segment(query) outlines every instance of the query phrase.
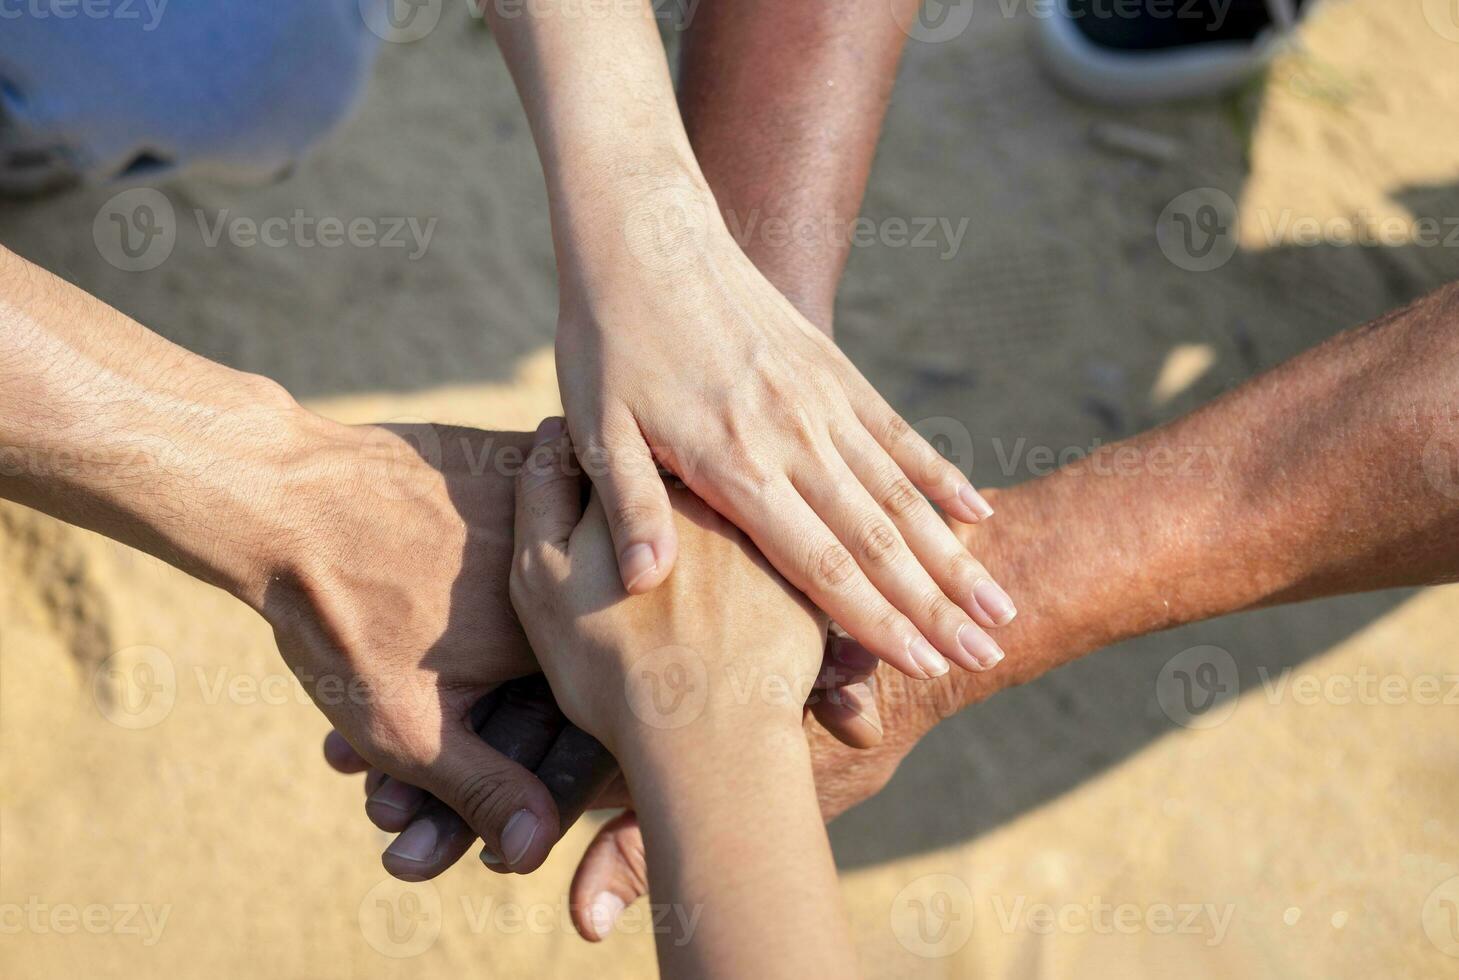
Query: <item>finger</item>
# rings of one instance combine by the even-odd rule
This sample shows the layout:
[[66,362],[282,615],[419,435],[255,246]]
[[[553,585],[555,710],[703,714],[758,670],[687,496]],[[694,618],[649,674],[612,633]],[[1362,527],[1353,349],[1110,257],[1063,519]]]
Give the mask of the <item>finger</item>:
[[877,701],[869,681],[873,679],[880,660],[849,637],[833,622],[829,630],[820,674],[808,703],[814,716],[828,732],[850,748],[869,748],[881,742],[882,730]]
[[[497,708],[481,727],[481,736],[487,744],[510,760],[529,770],[537,770],[568,723],[558,706],[543,675],[537,674],[503,687]],[[484,845],[479,858],[488,869],[505,873],[514,869],[503,858],[503,852]],[[558,812],[558,833],[567,829]],[[557,835],[545,842],[547,849],[556,843]]]
[[538,552],[524,550],[534,548],[564,551],[572,531],[582,517],[581,478],[575,468],[569,465],[572,451],[571,440],[565,435],[561,418],[547,418],[540,424],[534,438],[533,448],[517,479],[514,525],[514,539],[518,557]]
[[727,500],[715,507],[746,532],[769,562],[790,582],[880,659],[913,678],[926,679],[947,672],[946,661],[909,620],[873,587],[845,546],[830,531],[790,482],[781,480],[735,500]]
[[857,375],[858,381],[854,383],[856,413],[868,431],[916,486],[955,519],[968,523],[975,523],[992,516],[993,508],[956,466],[947,460],[906,422],[865,379]]
[[862,749],[874,747],[882,742],[883,732],[878,707],[871,686],[864,681],[816,693],[810,710],[828,732],[850,748]]
[[369,770],[371,766],[338,731],[331,730],[326,736],[323,742],[323,753],[328,766],[343,774],[352,774]]
[[569,724],[563,730],[536,771],[538,777],[547,787],[557,805],[561,832],[565,833],[589,807],[603,805],[598,801],[620,775],[618,764],[610,752],[590,735]]
[[[530,769],[537,767],[566,723],[542,674],[507,681],[479,701],[472,713],[472,725],[486,743],[510,760]],[[477,838],[463,819],[422,791],[417,813],[407,824],[380,828],[402,832],[381,857],[388,872],[405,880],[423,880],[435,877],[455,863]],[[493,869],[505,873],[508,869],[498,860]],[[422,820],[431,826],[417,830],[414,825]],[[381,826],[372,813],[372,821]]]
[[671,570],[677,555],[677,538],[667,492],[654,460],[635,419],[625,409],[605,416],[598,431],[589,434],[584,462],[605,509],[624,587],[631,594],[647,593],[660,584]]
[[631,810],[626,812],[604,824],[586,850],[572,881],[569,894],[572,921],[581,936],[591,942],[601,941],[611,930],[612,926],[625,907],[647,892],[647,866],[642,836],[636,815]]
[[980,625],[989,628],[1005,625],[1017,615],[1015,605],[982,564],[972,557],[951,529],[907,479],[902,470],[864,429],[857,427],[833,434],[834,442],[852,472],[897,527],[908,547],[945,595],[953,598]]
[[816,680],[816,688],[827,689],[854,684],[867,679],[874,674],[880,662],[876,656],[860,644],[850,638],[838,624],[832,622],[829,627],[827,640],[824,651],[821,671]]
[[426,771],[411,777],[462,817],[483,842],[489,852],[502,858],[502,865],[517,873],[526,873],[541,865],[558,836],[558,819],[555,804],[545,786],[526,768],[499,753],[464,725],[447,733],[440,756]]
[[462,818],[438,799],[426,795],[426,801],[382,856],[382,863],[389,874],[404,881],[421,881],[434,878],[455,864],[478,839],[477,834]]
[[[808,504],[849,551],[873,587],[908,618],[914,627],[946,658],[973,672],[988,669],[1004,657],[1002,652],[980,627],[944,594],[863,485],[831,445],[792,473],[792,482]],[[941,673],[935,660],[924,656],[923,668],[932,676]]]
[[[597,802],[621,778],[616,761],[594,738],[569,724],[560,733],[537,768],[536,775],[547,787],[558,807],[560,835],[565,833],[590,806],[601,805]],[[428,880],[437,876],[455,864],[478,838],[465,821],[438,800],[428,796],[427,801],[383,858],[385,869],[395,877],[410,881]],[[491,870],[506,873],[502,865],[486,865]],[[413,828],[422,823],[429,825],[418,831]]]
[[416,814],[429,798],[429,794],[420,788],[381,773],[369,786],[365,808],[368,819],[379,829],[387,832],[398,833],[405,830]]
[[[366,777],[366,816],[380,830],[401,835],[417,819],[421,810],[433,802],[434,798],[424,790],[374,769]],[[472,727],[478,731],[495,708],[502,691],[519,682],[513,681],[482,696],[473,707],[470,716]],[[413,861],[424,859],[417,856],[426,853],[414,845],[423,835],[418,831],[399,846],[398,854],[405,880],[424,880],[414,873],[410,865]],[[391,853],[388,849],[384,859],[388,868],[392,863]]]

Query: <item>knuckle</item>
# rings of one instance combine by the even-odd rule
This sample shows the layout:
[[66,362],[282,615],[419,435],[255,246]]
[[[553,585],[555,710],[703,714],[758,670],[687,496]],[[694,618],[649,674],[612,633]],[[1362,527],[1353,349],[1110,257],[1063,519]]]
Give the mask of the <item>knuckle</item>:
[[874,616],[872,626],[874,634],[892,641],[903,633],[904,617],[896,610],[888,605]]
[[706,475],[717,483],[723,483],[734,496],[742,500],[754,500],[762,497],[769,492],[776,481],[776,474],[759,460],[756,455],[743,445],[730,444],[724,449],[721,463],[713,467]]
[[635,835],[630,840],[629,835],[619,833],[612,836],[612,846],[621,868],[627,875],[630,887],[639,895],[647,894],[648,886],[646,875],[647,861],[641,836]]
[[517,809],[518,794],[514,785],[499,773],[491,771],[479,771],[468,774],[458,787],[456,801],[461,815],[477,828],[492,824]]
[[894,411],[888,411],[882,423],[880,435],[887,446],[896,446],[907,440],[909,436],[914,435],[911,425],[905,421],[900,414]]
[[821,434],[825,430],[817,413],[800,398],[786,397],[777,399],[779,422],[779,429],[789,451],[806,456],[817,455],[821,444]]
[[935,625],[950,624],[955,621],[961,622],[962,617],[948,599],[939,591],[934,590],[928,592],[919,598],[918,603],[922,622]]
[[855,569],[855,562],[847,549],[837,542],[832,542],[821,547],[814,559],[814,571],[817,581],[826,587],[835,588],[842,586],[849,580]]
[[514,561],[508,579],[508,595],[514,609],[523,609],[533,596],[534,590],[530,584],[530,569],[525,567],[525,560],[520,554]]
[[913,515],[924,502],[920,494],[904,476],[898,475],[887,484],[879,495],[879,503],[885,512],[894,519],[905,519]]
[[646,499],[630,497],[619,501],[613,509],[611,519],[611,528],[615,534],[637,529],[658,520],[661,510],[656,504]]
[[899,552],[897,537],[885,522],[878,518],[873,517],[868,519],[860,530],[857,537],[858,549],[863,559],[870,564],[880,566],[888,564],[896,558]]
[[509,586],[529,587],[541,574],[542,559],[541,548],[534,543],[516,548],[510,572]]
[[950,561],[948,571],[948,577],[954,587],[961,590],[970,591],[981,580],[989,577],[984,567],[975,559],[964,553],[957,553]]
[[388,718],[383,718],[372,724],[359,734],[357,747],[361,755],[375,767],[393,774],[408,778],[419,771],[430,754],[429,748],[408,729],[397,725],[390,724]]
[[798,404],[788,409],[785,421],[785,427],[794,448],[801,453],[811,453],[819,446],[818,427],[811,413],[805,405]]

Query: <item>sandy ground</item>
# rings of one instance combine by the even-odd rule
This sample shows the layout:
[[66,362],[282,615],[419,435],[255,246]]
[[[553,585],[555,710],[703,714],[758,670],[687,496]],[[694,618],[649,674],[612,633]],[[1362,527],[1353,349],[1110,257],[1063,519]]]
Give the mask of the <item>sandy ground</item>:
[[[1449,695],[1459,590],[1365,596],[1237,617],[1119,646],[948,721],[912,755],[886,792],[832,827],[868,976],[1431,977],[1459,973],[1458,706],[1424,703],[1424,677]],[[868,246],[854,252],[838,312],[844,347],[909,419],[955,418],[975,433],[974,477],[992,486],[1035,476],[1027,448],[1081,449],[1183,412],[1267,366],[1459,274],[1459,251],[1399,236],[1380,245],[1304,244],[1296,219],[1439,218],[1447,234],[1459,216],[1459,31],[1421,0],[1331,3],[1266,80],[1241,98],[1137,113],[1088,109],[1050,88],[1027,53],[1031,17],[982,4],[962,37],[910,48],[865,210],[871,218],[970,218],[959,249]],[[432,885],[390,884],[375,859],[386,840],[362,819],[358,782],[330,775],[317,753],[325,722],[288,680],[263,624],[230,599],[142,556],[10,506],[0,510],[0,973],[7,977],[279,977],[643,976],[653,968],[647,921],[632,916],[604,947],[588,947],[567,927],[562,895],[588,829],[580,826],[541,873],[524,880],[490,876],[468,861]],[[98,256],[90,226],[108,191],[0,208],[0,240],[198,352],[278,378],[317,409],[346,420],[412,417],[526,428],[558,405],[550,357],[553,276],[540,176],[506,73],[486,34],[453,4],[429,39],[387,49],[361,113],[282,185],[247,191],[182,180],[163,187],[181,215],[176,252],[151,273],[121,273]],[[438,217],[429,250],[205,247],[191,213],[286,217],[301,206],[309,215]],[[1215,272],[1183,270],[1157,248],[1156,219],[1176,196],[1199,187],[1219,187],[1240,205],[1235,255]],[[1197,645],[1230,652],[1242,692],[1208,728],[1175,725],[1156,699],[1162,666]],[[1367,673],[1396,678],[1403,694],[1376,705],[1300,693]]]

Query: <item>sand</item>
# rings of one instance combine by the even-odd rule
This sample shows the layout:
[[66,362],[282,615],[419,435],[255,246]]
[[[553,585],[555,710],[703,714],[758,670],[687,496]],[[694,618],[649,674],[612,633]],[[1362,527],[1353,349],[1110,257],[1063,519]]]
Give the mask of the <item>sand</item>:
[[[1459,972],[1456,705],[1420,703],[1418,680],[1429,676],[1448,694],[1459,591],[1372,595],[1246,615],[1120,645],[951,720],[920,746],[881,796],[838,821],[832,832],[866,973],[870,976],[1432,977]],[[955,417],[975,433],[974,477],[991,486],[1029,478],[1036,445],[1058,452],[1120,437],[1179,413],[1321,339],[1459,275],[1459,250],[1402,238],[1378,244],[1307,244],[1290,219],[1459,219],[1459,131],[1446,123],[1459,99],[1459,34],[1419,0],[1331,3],[1266,80],[1238,98],[1137,112],[1086,108],[1049,87],[1028,55],[1029,5],[978,5],[971,28],[953,42],[911,46],[866,204],[868,217],[971,219],[960,248],[858,247],[837,309],[843,346],[908,418]],[[364,822],[358,781],[333,776],[317,752],[326,723],[292,686],[261,622],[232,600],[145,557],[12,506],[0,510],[0,973],[7,977],[280,977],[643,976],[653,968],[649,923],[636,912],[603,947],[588,947],[566,925],[563,893],[589,827],[578,827],[541,872],[523,880],[487,875],[470,860],[430,885],[389,883],[375,857],[387,839]],[[520,110],[488,36],[452,4],[427,40],[386,50],[361,113],[282,185],[244,190],[185,180],[163,186],[180,215],[177,250],[151,273],[123,273],[101,259],[90,231],[106,190],[0,208],[0,240],[200,353],[277,378],[316,409],[347,421],[415,417],[524,428],[559,406],[552,367],[553,272],[540,177]],[[288,217],[300,206],[310,215],[438,218],[428,250],[205,247],[193,213]],[[1193,273],[1166,260],[1153,233],[1163,208],[1184,191],[1211,185],[1232,196],[1242,216],[1234,254],[1218,271]],[[1220,725],[1186,730],[1160,710],[1156,681],[1171,656],[1201,644],[1231,652],[1243,694]],[[1407,694],[1390,704],[1338,703],[1298,692],[1368,671],[1399,678]],[[142,667],[167,696],[117,706]]]

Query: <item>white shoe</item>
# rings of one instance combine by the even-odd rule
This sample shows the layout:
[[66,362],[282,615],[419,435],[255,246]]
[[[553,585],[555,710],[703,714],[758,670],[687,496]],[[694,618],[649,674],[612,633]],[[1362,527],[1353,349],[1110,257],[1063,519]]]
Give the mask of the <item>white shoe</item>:
[[[1119,46],[1101,43],[1082,28],[1069,0],[1052,0],[1052,11],[1038,19],[1036,36],[1043,62],[1056,81],[1078,95],[1103,103],[1126,105],[1211,96],[1235,87],[1263,68],[1290,37],[1300,15],[1307,13],[1317,0],[1308,0],[1298,12],[1296,0],[1265,0],[1270,23],[1253,36],[1222,38],[1218,29],[1210,41],[1184,42],[1161,46]],[[1111,0],[1094,0],[1094,9],[1104,10],[1107,18],[1118,6]],[[1190,8],[1185,0],[1174,0],[1165,8],[1176,11]],[[1085,9],[1084,16],[1097,16]]]

